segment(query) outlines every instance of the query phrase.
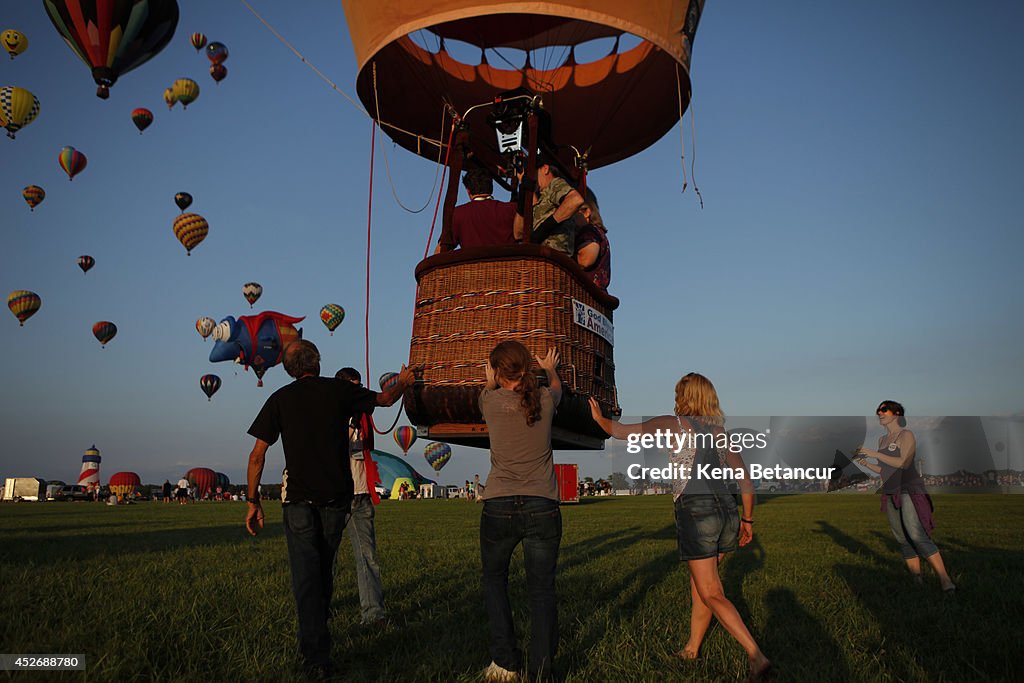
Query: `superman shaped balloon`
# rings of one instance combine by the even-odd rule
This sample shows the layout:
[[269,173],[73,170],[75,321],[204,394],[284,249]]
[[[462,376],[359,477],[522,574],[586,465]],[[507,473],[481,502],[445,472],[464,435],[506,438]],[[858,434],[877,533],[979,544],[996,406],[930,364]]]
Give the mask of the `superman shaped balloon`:
[[[254,316],[242,316],[237,319],[229,316],[219,322],[212,333],[215,343],[209,357],[210,362],[233,361],[243,364],[247,368],[251,366],[264,372],[282,360],[284,348],[292,342],[301,338],[301,329],[295,329],[294,324],[302,321],[305,317],[294,317],[266,310]],[[262,376],[257,384],[262,387]]]

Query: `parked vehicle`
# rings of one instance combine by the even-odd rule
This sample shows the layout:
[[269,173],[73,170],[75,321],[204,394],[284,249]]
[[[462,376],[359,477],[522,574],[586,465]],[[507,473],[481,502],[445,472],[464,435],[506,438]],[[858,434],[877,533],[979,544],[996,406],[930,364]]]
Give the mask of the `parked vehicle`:
[[45,480],[31,477],[15,477],[5,479],[4,494],[2,499],[13,501],[36,501],[45,500]]
[[84,485],[67,485],[60,488],[55,494],[54,499],[58,501],[87,501],[92,500],[92,496]]

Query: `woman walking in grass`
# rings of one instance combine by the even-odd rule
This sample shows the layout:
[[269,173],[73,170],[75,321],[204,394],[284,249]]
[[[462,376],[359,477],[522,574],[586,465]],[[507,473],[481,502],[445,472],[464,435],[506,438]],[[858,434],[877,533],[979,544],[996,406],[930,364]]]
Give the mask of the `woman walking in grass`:
[[530,365],[534,359],[523,344],[510,340],[493,348],[486,366],[486,385],[478,401],[489,432],[491,468],[484,487],[477,488],[484,501],[480,529],[483,592],[490,626],[490,653],[493,661],[483,674],[488,681],[514,681],[523,667],[523,656],[517,644],[508,592],[509,565],[516,546],[522,541],[529,600],[531,631],[526,667],[530,680],[550,680],[558,641],[555,578],[562,528],[551,441],[551,423],[562,392],[556,369],[559,357],[554,348],[536,361],[547,374],[549,387],[540,387]]
[[[861,447],[856,450],[855,457],[859,464],[879,474],[883,479],[881,509],[886,514],[893,534],[900,545],[903,558],[916,581],[921,582],[921,557],[925,558],[937,574],[943,591],[950,593],[957,589],[946,571],[940,552],[929,535],[934,527],[932,501],[914,464],[916,452],[916,440],[912,431],[906,429],[905,407],[894,401],[885,400],[875,410],[880,424],[887,431],[879,440],[878,451]],[[877,464],[868,463],[865,458],[876,459]]]
[[[761,651],[733,604],[725,595],[719,574],[719,565],[725,554],[749,543],[753,537],[754,494],[752,485],[741,456],[727,448],[721,451],[714,448],[714,442],[724,435],[724,417],[714,385],[705,377],[695,372],[681,378],[675,388],[675,414],[656,417],[637,424],[623,424],[604,417],[595,399],[590,401],[593,418],[607,434],[622,441],[635,434],[652,434],[661,430],[681,434],[683,447],[670,451],[669,462],[691,478],[678,477],[672,480],[679,558],[687,563],[690,575],[691,607],[690,636],[683,649],[673,655],[685,661],[698,658],[702,642],[713,615],[746,651],[749,665],[749,681],[760,680],[770,667],[770,662]],[[739,516],[735,499],[722,479],[700,478],[698,469],[701,465],[744,469],[741,485],[743,515]]]

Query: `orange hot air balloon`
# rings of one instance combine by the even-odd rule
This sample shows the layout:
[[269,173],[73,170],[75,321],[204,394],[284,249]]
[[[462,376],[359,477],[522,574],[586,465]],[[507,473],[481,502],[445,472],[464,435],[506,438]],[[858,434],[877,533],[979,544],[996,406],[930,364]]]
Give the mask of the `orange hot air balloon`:
[[191,485],[198,489],[198,496],[201,500],[216,484],[217,479],[215,470],[207,468],[193,468],[186,473],[185,477]]
[[183,213],[176,217],[173,223],[173,229],[175,236],[187,250],[187,256],[200,243],[206,238],[209,230],[209,225],[203,217],[197,214],[191,213]]

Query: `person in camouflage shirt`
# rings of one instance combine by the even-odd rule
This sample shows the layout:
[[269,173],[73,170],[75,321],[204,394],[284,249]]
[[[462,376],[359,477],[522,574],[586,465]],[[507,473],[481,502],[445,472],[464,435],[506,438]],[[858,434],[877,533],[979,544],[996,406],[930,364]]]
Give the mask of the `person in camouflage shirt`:
[[533,229],[530,241],[544,245],[573,257],[575,250],[575,214],[584,200],[581,195],[559,176],[555,167],[542,158],[538,163],[537,176],[537,186],[539,196],[533,208]]

